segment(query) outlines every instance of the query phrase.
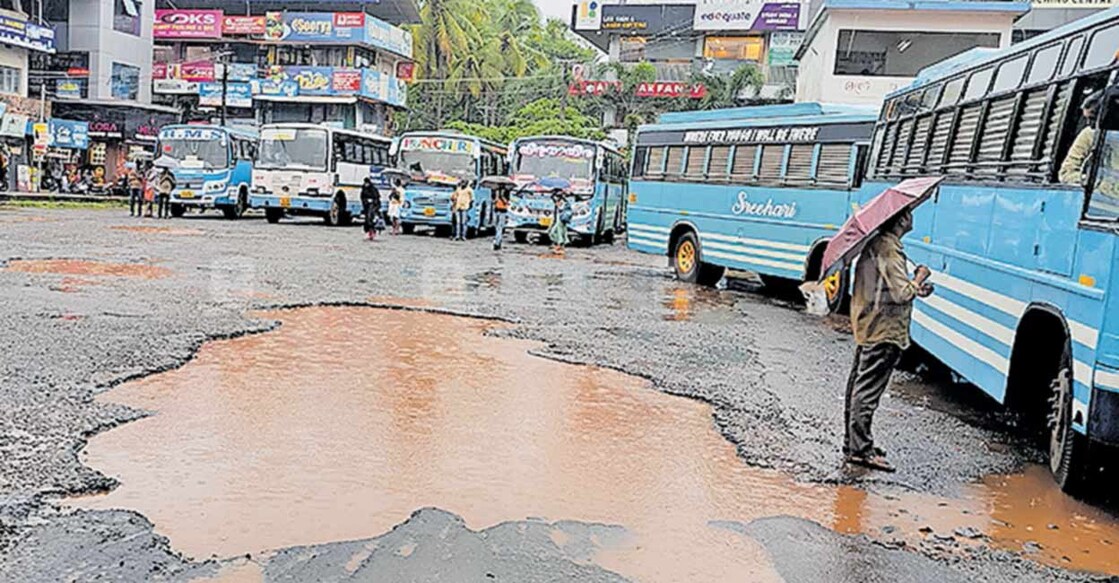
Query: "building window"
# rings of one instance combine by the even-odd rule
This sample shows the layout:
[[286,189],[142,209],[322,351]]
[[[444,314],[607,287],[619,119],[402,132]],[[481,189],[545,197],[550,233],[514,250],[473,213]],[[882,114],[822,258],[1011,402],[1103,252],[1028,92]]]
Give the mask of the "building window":
[[646,53],[646,39],[642,37],[622,37],[620,40],[620,49],[619,62],[632,63],[643,62],[647,60]]
[[761,62],[764,46],[764,38],[759,36],[744,36],[742,37],[706,37],[704,47],[704,55],[705,59],[724,60],[753,61]]
[[111,71],[112,76],[111,81],[112,96],[114,99],[129,100],[135,101],[138,97],[139,91],[140,69],[136,67],[119,63],[113,63]]
[[924,68],[977,47],[997,48],[999,44],[999,33],[942,33],[895,31],[841,30],[837,49],[835,71],[836,75],[900,77],[914,77]]
[[0,93],[7,94],[21,94],[21,69],[9,67],[4,66],[0,66]]
[[141,27],[142,17],[141,0],[114,0],[114,17],[113,26],[114,30],[120,32],[137,36],[141,36]]

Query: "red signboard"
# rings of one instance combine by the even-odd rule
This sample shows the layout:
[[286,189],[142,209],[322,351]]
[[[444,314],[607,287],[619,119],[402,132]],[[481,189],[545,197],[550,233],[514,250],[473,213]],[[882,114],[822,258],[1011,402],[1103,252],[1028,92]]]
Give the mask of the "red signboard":
[[232,16],[226,15],[223,20],[223,35],[263,35],[265,31],[265,26],[266,18],[263,16]]
[[354,93],[360,91],[362,75],[360,71],[355,69],[337,69],[333,72],[332,81],[332,85],[333,91],[338,92]]
[[154,38],[169,39],[173,38],[182,39],[222,38],[223,10],[169,10],[161,9],[155,11],[155,18],[152,29]]
[[687,97],[693,99],[699,99],[705,97],[707,92],[705,87],[702,83],[692,84],[677,82],[654,82],[650,83],[642,83],[637,86],[635,93],[636,97],[655,98],[670,98]]
[[167,63],[163,62],[154,62],[152,66],[152,75],[153,79],[164,79],[168,78],[169,68]]
[[[196,61],[194,62],[184,63],[179,66],[179,73],[177,77],[183,80],[193,82],[211,82],[215,80],[215,70],[214,63],[210,61]],[[176,78],[172,74],[171,78]]]
[[582,81],[573,83],[569,87],[569,95],[577,96],[586,95],[602,95],[611,91],[620,91],[622,87],[621,81]]
[[396,64],[396,76],[398,80],[409,83],[414,81],[415,69],[415,63],[403,61]]
[[365,25],[365,14],[361,12],[339,12],[334,14],[334,26],[338,28],[363,28]]

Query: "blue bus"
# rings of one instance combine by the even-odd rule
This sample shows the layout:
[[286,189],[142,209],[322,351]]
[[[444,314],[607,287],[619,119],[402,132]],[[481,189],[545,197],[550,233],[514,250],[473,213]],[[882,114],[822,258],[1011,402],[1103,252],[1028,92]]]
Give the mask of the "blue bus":
[[363,213],[360,192],[365,179],[372,176],[382,193],[383,207],[387,206],[387,182],[382,179],[382,172],[391,166],[391,139],[355,131],[304,123],[277,123],[262,127],[250,201],[252,208],[263,209],[268,223],[278,223],[284,216],[313,216],[322,218],[328,226],[346,225]]
[[171,216],[182,217],[188,208],[221,210],[227,219],[236,219],[242,216],[248,206],[257,139],[255,135],[241,130],[211,125],[170,125],[160,130],[158,150],[160,156],[166,156],[176,160],[179,166],[172,171],[176,181],[176,187],[170,198]]
[[512,197],[507,226],[513,233],[515,240],[524,243],[531,232],[543,232],[550,228],[554,206],[547,188],[538,185],[542,179],[560,178],[570,183],[569,192],[575,197],[574,216],[570,229],[573,236],[590,243],[612,242],[624,223],[623,210],[628,181],[625,158],[619,151],[606,143],[561,136],[535,136],[519,139],[512,144],[510,153],[512,178],[519,186]]
[[[1092,482],[1106,456],[1116,454],[1102,444],[1119,444],[1119,280],[1116,242],[1119,231],[1119,108],[1115,78],[1119,45],[1119,9],[1111,9],[999,51],[973,51],[927,69],[912,85],[887,96],[876,128],[868,164],[867,195],[911,176],[940,175],[947,177],[936,198],[916,213],[916,229],[906,241],[911,260],[931,267],[938,292],[915,306],[912,333],[917,343],[998,401],[1023,413],[1047,443],[1051,470],[1064,490],[1073,491]],[[1062,171],[1073,142],[1086,130],[1094,149],[1083,166],[1070,161],[1073,177]],[[1104,90],[1103,112],[1093,121],[1081,114],[1088,96]]]
[[418,225],[433,227],[438,234],[450,234],[452,226],[451,194],[456,184],[462,180],[471,181],[475,190],[474,203],[468,214],[468,231],[471,236],[480,231],[493,228],[494,216],[490,190],[479,185],[481,178],[493,175],[508,175],[507,147],[458,132],[444,131],[440,132],[415,132],[403,134],[397,143],[397,160],[399,168],[411,176],[401,211],[401,226],[404,233],[412,234]]
[[[793,105],[765,106],[716,111],[664,114],[658,124],[639,127],[635,148],[627,217],[627,242],[632,249],[669,256],[681,281],[715,284],[728,268],[755,272],[766,278],[815,281],[819,277],[823,252],[829,239],[847,218],[861,178],[860,161],[866,157],[877,112],[855,107],[804,103]],[[832,310],[842,305],[846,284],[841,273],[826,285]]]

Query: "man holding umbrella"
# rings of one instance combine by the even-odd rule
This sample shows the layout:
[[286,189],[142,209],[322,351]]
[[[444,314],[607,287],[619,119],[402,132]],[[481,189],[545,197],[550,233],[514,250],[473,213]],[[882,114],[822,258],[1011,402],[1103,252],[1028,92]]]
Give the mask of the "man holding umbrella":
[[883,450],[875,447],[871,433],[872,419],[893,372],[910,341],[909,331],[913,300],[931,295],[933,288],[927,281],[931,271],[923,265],[916,268],[914,277],[910,280],[901,238],[913,228],[912,212],[907,208],[884,224],[877,235],[868,241],[856,264],[851,302],[851,319],[857,347],[855,359],[846,390],[844,454],[848,463],[888,472],[896,471],[887,460]]

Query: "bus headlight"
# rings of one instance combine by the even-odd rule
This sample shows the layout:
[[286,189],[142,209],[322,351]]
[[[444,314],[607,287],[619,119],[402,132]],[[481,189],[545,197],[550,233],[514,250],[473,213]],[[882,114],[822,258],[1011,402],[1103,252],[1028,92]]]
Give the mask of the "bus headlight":
[[576,219],[585,219],[591,215],[591,208],[589,204],[585,202],[577,202],[573,204],[573,217]]
[[214,193],[223,191],[227,189],[228,183],[220,181],[213,181],[205,183],[204,188],[204,193]]

